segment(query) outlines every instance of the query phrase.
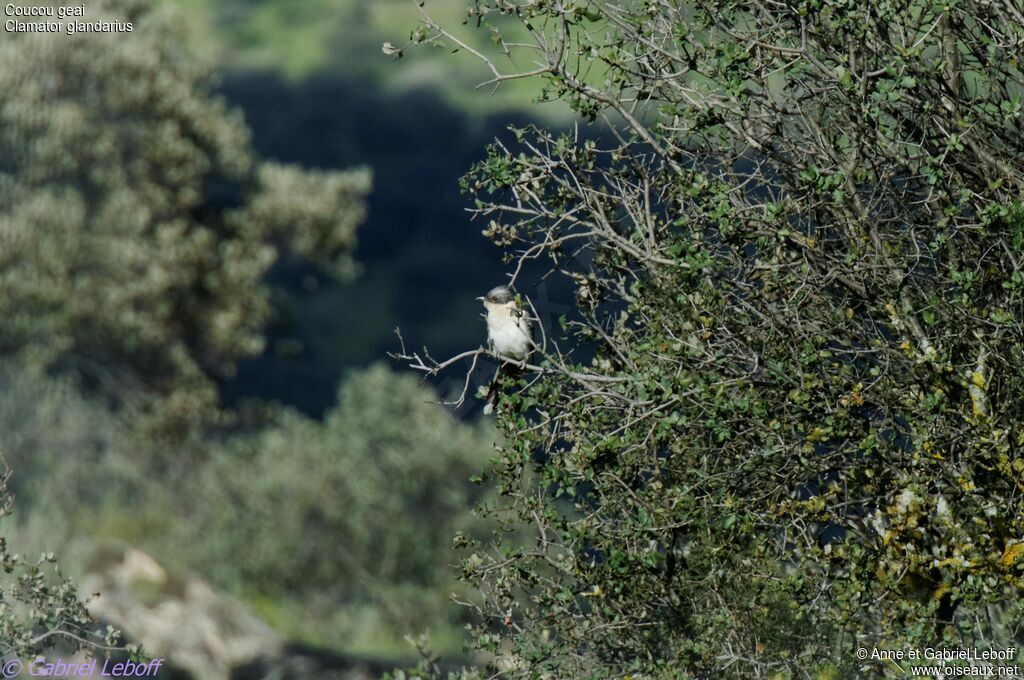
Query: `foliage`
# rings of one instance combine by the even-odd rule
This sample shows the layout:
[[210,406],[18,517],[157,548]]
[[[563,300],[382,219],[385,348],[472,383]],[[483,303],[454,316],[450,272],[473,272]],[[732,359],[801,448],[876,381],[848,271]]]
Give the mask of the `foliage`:
[[457,654],[464,642],[465,611],[451,602],[451,593],[464,591],[451,572],[458,559],[452,535],[485,536],[488,522],[470,514],[485,492],[466,480],[484,468],[494,435],[493,428],[460,423],[438,405],[431,389],[379,367],[351,373],[339,390],[338,401],[321,422],[271,406],[262,406],[259,432],[210,433],[186,445],[203,451],[186,454],[185,444],[175,444],[174,453],[190,463],[154,472],[147,459],[173,460],[175,456],[140,439],[127,421],[99,402],[84,398],[69,379],[42,375],[33,367],[0,363],[0,444],[13,468],[21,513],[3,534],[21,551],[50,550],[60,553],[62,565],[77,578],[85,574],[99,547],[129,545],[148,552],[173,573],[198,572],[220,589],[238,595],[286,637],[326,647],[381,655],[406,652],[405,634],[429,633],[436,650]]
[[[857,661],[856,648],[999,647],[1012,640],[1024,570],[1024,349],[1024,142],[1023,17],[1016,3],[816,0],[786,3],[726,1],[478,0],[472,12],[516,17],[532,36],[526,43],[497,42],[531,71],[505,73],[485,54],[495,80],[540,78],[583,117],[604,124],[602,141],[521,128],[513,145],[496,144],[464,182],[491,237],[519,263],[548,257],[575,283],[577,307],[557,337],[548,337],[498,419],[506,438],[495,474],[507,499],[506,522],[536,524],[539,540],[530,548],[481,547],[464,563],[465,578],[482,592],[477,643],[504,658],[506,672],[521,677],[803,677],[884,673],[875,661]],[[429,17],[419,34],[426,43],[453,36]]]
[[242,117],[212,94],[208,68],[182,49],[182,26],[169,6],[132,0],[90,3],[89,16],[130,18],[136,30],[116,36],[48,33],[10,34],[0,47],[0,196],[0,233],[6,245],[0,259],[1,352],[79,374],[92,388],[117,401],[135,392],[159,396],[161,417],[171,422],[190,419],[217,403],[213,378],[230,375],[236,359],[260,352],[270,307],[264,275],[286,245],[340,275],[350,272],[355,229],[363,214],[362,200],[369,187],[368,172],[306,172],[297,168],[256,161]]
[[[120,633],[109,627],[103,635],[97,632],[72,582],[64,577],[56,567],[56,559],[53,553],[45,553],[34,561],[9,550],[6,531],[0,537],[0,656],[27,657],[61,645],[68,654],[81,650],[114,649]],[[9,518],[14,499],[8,494],[7,483],[10,474],[6,469],[0,477],[0,523]]]
[[260,433],[229,438],[209,452],[209,461],[194,478],[188,503],[172,510],[178,519],[165,536],[144,538],[162,547],[161,553],[187,551],[187,568],[197,569],[217,583],[260,603],[295,602],[302,615],[291,616],[286,605],[265,609],[292,619],[281,622],[303,637],[341,648],[376,646],[402,647],[402,636],[432,629],[438,635],[456,638],[462,612],[448,600],[454,588],[451,566],[457,562],[451,537],[458,532],[480,536],[484,524],[469,513],[481,494],[467,479],[483,467],[493,434],[484,428],[462,425],[433,402],[437,397],[410,378],[376,367],[352,374],[340,387],[337,402],[321,423],[284,410]]

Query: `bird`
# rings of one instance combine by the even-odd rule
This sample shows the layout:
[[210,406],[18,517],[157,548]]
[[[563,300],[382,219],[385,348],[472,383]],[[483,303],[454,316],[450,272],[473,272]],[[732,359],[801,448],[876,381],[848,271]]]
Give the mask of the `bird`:
[[514,374],[519,371],[522,364],[528,359],[534,348],[532,323],[512,289],[504,285],[499,285],[477,300],[482,302],[485,309],[488,334],[488,343],[492,352],[503,360],[488,391],[484,411],[485,415],[490,414],[496,405],[501,376]]

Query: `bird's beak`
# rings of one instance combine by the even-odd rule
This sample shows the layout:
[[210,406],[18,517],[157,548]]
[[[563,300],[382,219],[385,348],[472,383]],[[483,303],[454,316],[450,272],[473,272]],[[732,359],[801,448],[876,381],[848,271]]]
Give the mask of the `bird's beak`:
[[475,300],[480,301],[484,301],[485,299],[484,295],[479,297],[476,297]]

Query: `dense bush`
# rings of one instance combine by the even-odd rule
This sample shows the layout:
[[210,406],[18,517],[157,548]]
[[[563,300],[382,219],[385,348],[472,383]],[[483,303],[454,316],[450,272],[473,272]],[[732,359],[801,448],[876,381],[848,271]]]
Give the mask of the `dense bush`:
[[[310,638],[339,647],[403,648],[403,635],[431,631],[447,649],[460,649],[462,612],[450,602],[450,594],[458,588],[452,570],[458,559],[451,541],[457,533],[480,536],[484,523],[470,513],[481,492],[468,479],[483,470],[494,436],[492,428],[462,424],[436,404],[437,396],[410,376],[399,376],[380,366],[351,374],[340,387],[336,406],[329,410],[322,423],[283,411],[275,423],[256,435],[232,438],[215,450],[191,494],[189,505],[172,529],[192,564],[217,582],[263,604],[268,615],[284,617],[281,623]],[[287,603],[297,603],[302,614],[288,611]]]
[[[1024,457],[1024,216],[1023,17],[1017,3],[817,0],[785,3],[654,0],[645,2],[480,0],[469,11],[479,21],[513,17],[529,30],[533,40],[501,45],[531,70],[508,74],[486,55],[496,83],[515,77],[544,78],[548,91],[603,127],[602,142],[525,128],[514,145],[497,145],[464,182],[495,241],[523,260],[549,257],[575,282],[578,304],[559,337],[550,338],[498,419],[507,439],[496,474],[509,500],[507,519],[536,524],[540,540],[529,549],[479,550],[465,564],[466,578],[480,589],[487,623],[477,631],[481,646],[509,656],[517,676],[539,676],[806,677],[838,670],[848,675],[881,674],[881,666],[856,660],[856,648],[1011,647],[1024,569]],[[414,43],[457,39],[430,19],[413,36]],[[596,354],[592,362],[578,363],[581,347]]]

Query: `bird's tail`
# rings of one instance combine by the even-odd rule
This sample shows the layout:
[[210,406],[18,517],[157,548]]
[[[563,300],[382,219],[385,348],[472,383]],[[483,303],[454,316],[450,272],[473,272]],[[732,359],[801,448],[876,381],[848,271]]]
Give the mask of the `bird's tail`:
[[510,363],[502,363],[499,367],[491,384],[487,394],[483,411],[484,415],[488,415],[492,414],[497,406],[498,399],[501,393],[501,386],[503,378],[507,376],[510,379],[515,380],[522,374],[523,370],[520,366]]

